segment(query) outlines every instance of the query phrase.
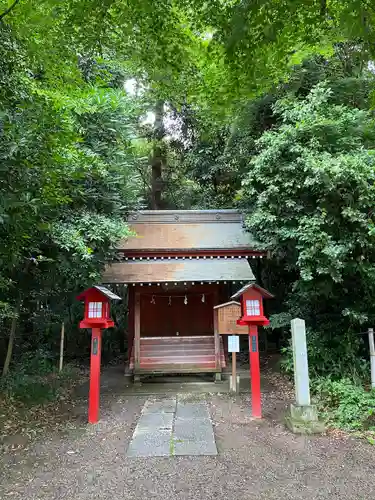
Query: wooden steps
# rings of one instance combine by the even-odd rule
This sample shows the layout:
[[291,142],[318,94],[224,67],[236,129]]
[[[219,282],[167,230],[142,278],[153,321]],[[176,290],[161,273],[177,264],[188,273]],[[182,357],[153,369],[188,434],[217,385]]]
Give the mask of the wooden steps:
[[[209,336],[173,337],[141,337],[140,342],[140,366],[137,372],[170,373],[185,373],[216,372],[215,356],[214,335]],[[222,340],[220,338],[221,348],[221,368],[225,367],[226,363]],[[129,368],[134,370],[134,356],[132,352]]]

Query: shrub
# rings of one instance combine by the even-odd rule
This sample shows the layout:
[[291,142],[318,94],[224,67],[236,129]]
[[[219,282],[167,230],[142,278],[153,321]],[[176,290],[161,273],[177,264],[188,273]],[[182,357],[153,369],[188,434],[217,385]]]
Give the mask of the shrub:
[[27,405],[40,404],[55,399],[57,396],[57,389],[56,384],[49,379],[37,376],[32,376],[22,373],[17,373],[9,376],[0,382],[0,390],[7,398],[11,398],[19,401]]
[[20,358],[15,368],[16,373],[23,373],[29,375],[44,375],[53,372],[55,369],[56,363],[54,363],[54,358],[51,353],[43,349],[38,349],[37,351],[31,352],[26,352],[20,356]]
[[[358,354],[362,349],[362,340],[358,335],[354,335],[347,333],[340,336],[336,335],[330,335],[326,332],[310,331],[306,333],[309,365],[309,371],[311,379],[328,376],[334,380],[339,380],[345,377],[349,378],[357,383],[368,379],[370,371],[369,362]],[[285,373],[293,375],[293,355],[291,341],[290,339],[289,345],[282,349],[283,357],[281,364],[281,368]]]
[[13,399],[27,405],[40,404],[56,399],[60,394],[62,390],[71,385],[77,377],[77,371],[70,365],[65,365],[63,372],[57,372],[56,365],[48,352],[39,349],[36,353],[25,353],[20,360],[7,377],[0,379],[0,392],[7,398]]
[[313,393],[320,412],[327,423],[333,426],[347,430],[363,430],[361,429],[375,430],[375,391],[366,391],[363,387],[356,385],[350,380],[346,378],[339,380],[333,380],[329,378],[319,378],[313,381],[312,386]]

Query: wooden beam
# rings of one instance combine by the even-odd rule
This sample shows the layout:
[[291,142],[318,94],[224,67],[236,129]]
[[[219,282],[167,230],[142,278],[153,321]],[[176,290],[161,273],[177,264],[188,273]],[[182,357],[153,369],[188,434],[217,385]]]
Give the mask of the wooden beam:
[[134,344],[134,319],[135,297],[135,292],[133,287],[128,287],[128,302],[127,306],[128,312],[128,317],[127,340],[127,350],[128,348],[127,357],[127,367],[129,368],[133,348]]
[[220,341],[220,336],[218,332],[218,310],[213,310],[214,316],[214,335],[215,357],[215,365],[217,372],[221,372],[222,367],[221,366],[221,362]]
[[134,307],[134,373],[138,373],[140,366],[140,293],[136,292],[135,296]]
[[147,259],[148,256],[150,259],[157,258],[161,258],[168,259],[169,256],[172,259],[176,257],[181,258],[204,258],[208,259],[212,256],[217,257],[225,257],[229,258],[234,257],[240,257],[244,258],[249,257],[265,257],[269,254],[265,251],[259,250],[255,250],[251,248],[237,249],[230,248],[217,250],[218,249],[207,250],[185,249],[177,250],[169,249],[153,250],[147,249],[143,250],[135,249],[129,249],[126,248],[122,249],[118,249],[119,253],[124,254],[126,258],[130,259],[134,257],[137,258],[141,257]]

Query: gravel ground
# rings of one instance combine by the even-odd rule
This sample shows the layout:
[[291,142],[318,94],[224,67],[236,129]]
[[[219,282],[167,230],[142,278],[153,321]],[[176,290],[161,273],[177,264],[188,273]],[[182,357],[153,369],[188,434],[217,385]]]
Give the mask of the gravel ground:
[[138,459],[125,457],[126,450],[146,396],[125,396],[111,392],[104,395],[102,403],[102,419],[98,425],[89,427],[84,423],[86,410],[84,405],[64,431],[50,432],[30,445],[28,449],[4,454],[0,460],[0,497],[28,500],[60,499],[75,500],[101,499],[105,500],[158,499],[220,500],[235,499],[323,499],[334,498],[366,500],[375,498],[374,448],[362,441],[340,436],[303,437],[290,434],[282,424],[282,414],[289,396],[287,391],[276,391],[271,388],[263,395],[264,420],[254,422],[249,416],[249,397],[245,395],[235,398],[222,394],[191,396],[206,399],[211,412],[219,455],[215,457],[183,457]]

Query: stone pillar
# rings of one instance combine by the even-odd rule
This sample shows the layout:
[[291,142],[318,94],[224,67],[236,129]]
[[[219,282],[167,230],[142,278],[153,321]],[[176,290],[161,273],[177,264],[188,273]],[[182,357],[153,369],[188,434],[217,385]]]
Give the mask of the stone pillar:
[[318,416],[316,407],[311,405],[310,396],[308,364],[306,336],[305,321],[301,319],[297,318],[291,321],[292,343],[293,353],[295,392],[296,402],[290,405],[290,413],[286,418],[287,425],[292,432],[297,433],[310,434],[324,432],[324,425],[318,421]]
[[310,405],[310,398],[309,379],[308,366],[307,349],[305,325],[305,321],[301,319],[297,318],[291,321],[292,345],[293,350],[294,370],[295,394],[297,405],[304,406]]

